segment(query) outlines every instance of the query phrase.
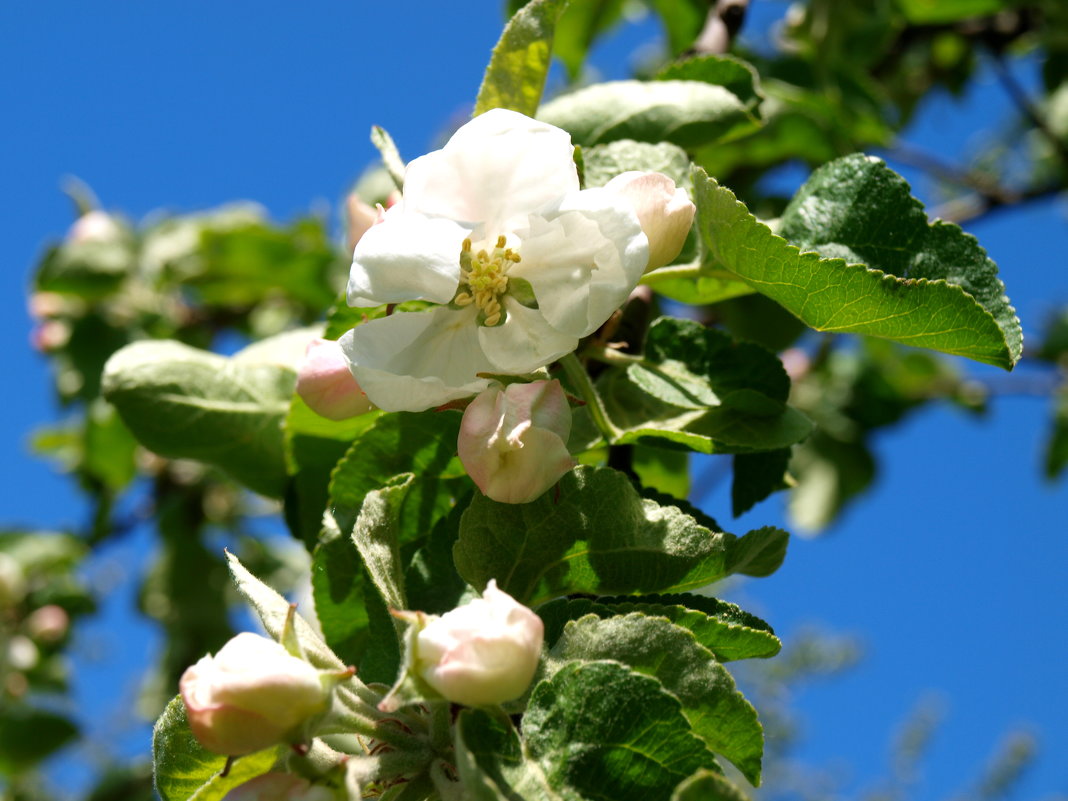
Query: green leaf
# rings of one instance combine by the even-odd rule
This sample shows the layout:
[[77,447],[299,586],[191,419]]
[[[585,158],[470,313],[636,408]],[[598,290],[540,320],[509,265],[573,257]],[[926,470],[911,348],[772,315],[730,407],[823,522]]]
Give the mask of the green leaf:
[[789,391],[789,379],[776,356],[752,343],[736,343],[725,334],[692,321],[661,317],[651,325],[647,334],[643,359],[631,363],[625,370],[608,371],[597,381],[610,418],[623,432],[617,444],[624,444],[654,437],[704,453],[741,452],[782,449],[808,436],[812,424],[801,414],[785,404]]
[[632,467],[643,486],[652,488],[662,493],[678,498],[687,498],[690,492],[689,455],[686,451],[653,447],[643,444],[633,445]]
[[557,23],[554,36],[553,47],[554,52],[566,68],[569,77],[573,82],[579,76],[588,51],[598,36],[606,32],[621,21],[627,0],[580,0],[569,4]]
[[692,46],[703,28],[709,8],[707,0],[650,0],[650,4],[660,17],[666,33],[671,54],[677,56]]
[[318,317],[331,305],[346,275],[348,262],[331,241],[322,220],[305,218],[285,227],[256,223],[227,228],[204,226],[200,231],[200,247],[192,269],[181,277],[182,283],[192,288],[207,306],[249,307],[266,300],[277,299],[280,294],[302,304]]
[[284,433],[287,468],[290,477],[285,496],[285,518],[291,532],[305,543],[309,550],[317,543],[324,511],[328,505],[330,477],[336,465],[343,457],[354,440],[375,422],[380,413],[371,412],[341,421],[329,420],[313,412],[299,396],[294,393],[284,425]]
[[562,635],[550,652],[550,659],[555,662],[615,660],[656,679],[682,703],[683,712],[696,734],[702,738],[710,749],[732,761],[752,784],[759,786],[763,748],[763,732],[752,705],[736,690],[734,680],[708,649],[698,643],[693,633],[663,618],[633,613],[603,619],[594,614],[566,624]]
[[532,117],[538,109],[550,64],[553,33],[557,21],[568,0],[531,0],[510,19],[494,49],[476,100],[473,117],[495,108],[509,109]]
[[465,709],[458,716],[455,729],[455,744],[456,764],[464,790],[473,801],[516,801],[581,801],[581,797],[568,787],[550,787],[543,768],[526,753],[514,728],[491,716],[483,710]]
[[174,697],[156,722],[153,732],[153,750],[155,787],[162,801],[221,801],[230,790],[269,771],[278,759],[280,748],[272,748],[237,758],[225,776],[220,775],[227,763],[227,757],[209,752],[200,745],[192,734],[187,721],[185,707],[180,697]]
[[662,617],[693,633],[698,643],[707,649],[721,662],[752,658],[769,658],[781,651],[781,643],[767,623],[733,604],[703,595],[674,594],[666,595],[627,596],[553,600],[537,609],[545,624],[545,641],[551,646],[560,637],[567,622],[591,614],[604,618],[638,612],[651,616]]
[[141,341],[122,348],[110,358],[104,368],[103,391],[106,399],[116,407],[123,421],[143,445],[164,457],[196,459],[219,468],[258,493],[277,498],[283,495],[286,479],[282,426],[295,383],[295,371],[275,364],[245,363],[172,341]]
[[43,258],[34,277],[35,290],[77,295],[88,300],[104,298],[118,290],[125,279],[136,268],[136,256],[129,236],[113,240],[102,241],[69,242],[49,249]]
[[462,596],[469,587],[458,574],[453,564],[452,551],[459,534],[461,516],[467,505],[467,498],[459,500],[451,511],[436,522],[425,545],[415,553],[405,575],[405,582],[410,608],[421,610],[429,614],[444,614],[459,605]]
[[1007,4],[1004,0],[897,0],[898,5],[904,13],[909,22],[916,25],[932,25],[949,23],[971,18],[993,15],[1005,8]]
[[523,721],[523,733],[529,755],[543,767],[547,783],[554,788],[570,787],[584,798],[608,801],[655,801],[669,798],[674,786],[700,768],[716,769],[716,763],[702,740],[693,733],[677,699],[664,690],[660,682],[613,662],[573,662],[562,667],[551,679],[536,686]]
[[759,115],[758,107],[764,98],[759,85],[759,80],[756,70],[748,63],[731,55],[716,55],[706,54],[671,63],[657,75],[657,80],[677,80],[696,81],[724,87],[737,97],[750,112]]
[[571,133],[573,141],[583,147],[625,139],[655,143],[667,141],[687,149],[732,139],[755,130],[760,122],[745,102],[725,87],[701,82],[676,80],[647,82],[628,80],[600,83],[556,98],[541,108],[538,117]]
[[[910,196],[907,184],[878,160],[858,154],[835,161],[818,170],[795,197],[783,218],[782,233],[832,258],[822,258],[815,252],[802,252],[756,220],[734,196],[699,169],[693,173],[699,229],[711,254],[723,265],[817,330],[866,334],[963,356],[1011,370],[1021,353],[1022,337],[1015,314],[1004,295],[994,264],[972,238],[955,225],[939,221],[928,225],[920,203]],[[864,258],[877,263],[867,267]]]
[[672,796],[671,801],[749,801],[744,793],[724,776],[713,771],[700,770],[691,777],[677,787],[675,792]]
[[732,565],[742,570],[769,566],[775,545],[758,531],[758,541],[707,528],[676,507],[641,498],[625,475],[612,469],[580,466],[560,479],[558,498],[548,494],[529,504],[502,504],[477,494],[461,519],[460,536],[452,552],[458,573],[479,590],[493,577],[502,589],[531,607],[551,598],[574,593],[600,594],[679,591],[704,586],[729,574]]
[[359,665],[368,645],[370,619],[365,593],[374,591],[351,538],[339,535],[318,545],[313,553],[311,575],[313,594],[317,617],[326,642],[342,661],[348,664]]
[[[233,554],[227,553],[229,568],[239,592],[255,610],[268,634],[276,640],[280,640],[285,621],[290,611],[290,605],[285,598],[251,574]],[[318,668],[328,670],[343,670],[345,666],[304,619],[298,614],[294,614],[295,634],[303,649],[308,662]]]
[[650,286],[658,293],[674,300],[691,305],[707,305],[750,294],[755,291],[750,285],[738,279],[728,272],[710,265],[697,265],[697,273],[691,265],[671,266],[655,270],[643,276],[641,283]]
[[3,713],[0,717],[0,774],[11,776],[32,770],[34,765],[78,738],[78,727],[64,716],[48,711],[5,699]]
[[379,150],[384,166],[398,190],[403,190],[405,166],[394,141],[387,131],[379,126],[372,126],[370,138],[373,145]]
[[1055,479],[1061,475],[1068,463],[1068,385],[1062,385],[1057,391],[1054,398],[1054,410],[1052,431],[1046,447],[1044,465],[1044,472],[1047,479]]
[[742,514],[777,490],[785,489],[787,485],[785,478],[792,450],[786,449],[750,454],[738,454],[733,457],[733,475],[731,491],[732,507],[732,514],[736,517]]
[[330,494],[341,531],[348,533],[367,493],[386,485],[392,478],[403,473],[413,473],[417,477],[402,511],[406,540],[421,537],[430,529],[440,509],[437,500],[442,479],[453,478],[465,475],[456,455],[456,443],[461,415],[456,410],[431,413],[397,413],[382,415],[361,435],[353,442],[345,456],[337,465],[330,482]]
[[690,180],[690,159],[682,148],[666,142],[652,143],[622,139],[601,145],[596,145],[583,150],[585,186],[591,188],[603,186],[615,176],[628,171],[652,171],[664,173],[679,186],[687,186]]
[[352,532],[352,539],[358,550],[369,576],[388,607],[399,610],[408,608],[404,585],[403,567],[401,563],[399,526],[400,508],[413,484],[414,478],[413,474],[402,474],[385,487],[367,493]]

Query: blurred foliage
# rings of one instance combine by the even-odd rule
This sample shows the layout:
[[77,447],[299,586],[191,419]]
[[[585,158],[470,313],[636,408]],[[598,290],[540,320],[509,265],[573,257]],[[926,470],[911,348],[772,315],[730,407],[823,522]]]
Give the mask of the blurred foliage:
[[[137,225],[78,196],[78,218],[65,238],[44,250],[30,286],[35,345],[49,360],[62,419],[45,423],[34,436],[34,450],[68,473],[92,507],[84,526],[77,532],[0,532],[0,776],[5,800],[51,798],[38,769],[44,760],[79,737],[67,695],[70,630],[96,607],[81,567],[93,550],[142,526],[156,531],[153,561],[140,585],[139,609],[165,633],[157,671],[143,682],[142,712],[153,718],[171,696],[182,669],[230,637],[230,592],[219,545],[234,547],[250,570],[283,589],[294,582],[289,556],[252,534],[257,517],[278,512],[279,504],[241,488],[223,471],[233,465],[187,461],[177,450],[169,458],[143,449],[101,392],[102,366],[115,351],[131,342],[166,339],[227,355],[246,345],[323,320],[344,287],[349,258],[319,218],[274,224],[253,204],[238,204],[198,214],[155,217]],[[1060,193],[1068,180],[1068,7],[1060,0],[876,0],[867,4],[818,0],[790,5],[774,31],[751,32],[742,24],[747,4],[696,0],[573,0],[560,19],[553,50],[577,88],[585,81],[597,39],[642,14],[655,14],[665,30],[660,55],[640,65],[640,78],[659,74],[684,52],[708,58],[703,69],[730,70],[717,56],[744,58],[756,71],[737,75],[729,136],[683,139],[689,157],[761,216],[775,219],[790,199],[768,188],[783,167],[814,168],[831,159],[865,149],[926,171],[939,182],[946,204],[933,213],[962,221]],[[996,401],[991,388],[942,356],[881,341],[811,333],[774,302],[709,275],[698,314],[702,322],[779,353],[793,381],[790,402],[817,423],[817,433],[792,449],[788,476],[779,475],[766,491],[791,486],[790,512],[799,526],[822,530],[871,485],[879,470],[872,436],[933,403],[949,403],[975,415]],[[764,797],[826,797],[824,778],[795,772],[786,754],[799,735],[789,711],[789,687],[812,675],[832,675],[857,659],[854,644],[802,637],[747,679],[766,723],[770,760]],[[1015,119],[992,121],[984,149],[967,165],[915,150],[901,140],[933,90],[964,94],[989,65],[1019,110]],[[1050,375],[1052,418],[1044,465],[1047,478],[1060,478],[1068,464],[1068,305],[1023,357]],[[684,454],[640,443],[623,454],[623,463],[648,485],[679,497],[702,489],[688,484]],[[1004,798],[1033,756],[1033,741],[1013,735],[968,790],[980,799]],[[913,772],[935,723],[923,711],[904,729],[892,778],[869,798],[905,799],[914,787]],[[146,767],[105,768],[87,799],[152,798]],[[299,430],[304,439],[285,444],[287,458],[299,463],[303,447],[343,452],[358,432]],[[1008,68],[1022,57],[1041,64],[1042,93],[1028,98]],[[292,504],[308,490],[298,474],[281,491],[294,532],[306,535],[309,525]],[[358,188],[367,203],[386,202],[392,187],[384,170],[370,171]]]

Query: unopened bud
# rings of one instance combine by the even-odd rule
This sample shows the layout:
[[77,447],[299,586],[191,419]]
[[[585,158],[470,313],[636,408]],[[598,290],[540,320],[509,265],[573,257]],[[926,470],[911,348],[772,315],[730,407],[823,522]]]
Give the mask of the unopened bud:
[[470,706],[495,705],[518,698],[527,690],[537,668],[544,632],[543,622],[535,613],[497,588],[495,580],[489,580],[482,596],[439,617],[432,617],[417,635],[414,669],[430,686],[448,700]]
[[224,796],[223,801],[336,801],[336,794],[328,788],[321,785],[314,785],[305,779],[295,775],[286,773],[271,772],[248,781],[231,790]]
[[7,662],[10,667],[19,671],[28,671],[35,667],[39,660],[39,650],[32,640],[20,633],[11,637],[8,643],[7,654]]
[[26,582],[24,573],[20,562],[13,557],[6,553],[0,552],[0,609],[11,606],[19,602],[24,598],[26,591]]
[[348,236],[347,240],[349,251],[353,251],[365,232],[377,223],[382,221],[384,212],[381,206],[371,206],[354,193],[348,196],[346,203]]
[[33,640],[43,643],[54,643],[63,639],[69,630],[70,620],[68,613],[61,606],[50,604],[38,608],[27,617],[25,624],[27,632]]
[[304,724],[325,711],[330,697],[330,685],[311,664],[291,655],[280,643],[252,633],[241,633],[230,640],[214,657],[206,656],[185,671],[180,681],[180,691],[193,734],[205,748],[219,754],[240,756],[280,743],[296,743],[305,740]]
[[319,415],[332,420],[342,420],[368,412],[374,407],[363,392],[350,371],[349,363],[336,340],[315,339],[308,344],[303,361],[298,368],[296,391],[309,407]]
[[692,223],[696,209],[684,188],[677,188],[670,178],[658,172],[627,171],[608,181],[604,188],[621,196],[630,202],[636,213],[642,229],[649,241],[649,259],[646,271],[670,264],[680,253]]
[[468,473],[482,492],[491,499],[505,503],[526,503],[539,497],[576,464],[566,447],[571,425],[570,407],[558,380],[509,385],[506,389],[491,388],[484,391],[469,404],[462,419],[458,442],[459,457]]
[[114,241],[122,237],[123,233],[122,228],[111,215],[99,210],[92,210],[78,218],[68,231],[66,238],[69,243],[78,244],[89,242],[107,242]]

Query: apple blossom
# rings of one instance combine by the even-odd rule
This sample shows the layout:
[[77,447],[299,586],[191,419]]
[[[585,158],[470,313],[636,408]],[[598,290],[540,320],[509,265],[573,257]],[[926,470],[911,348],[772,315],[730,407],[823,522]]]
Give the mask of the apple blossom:
[[677,186],[670,178],[658,172],[627,171],[616,176],[607,183],[604,188],[627,199],[634,207],[642,228],[649,241],[649,257],[647,271],[669,264],[679,255],[691,226],[696,208],[685,189]]
[[309,407],[319,415],[332,420],[342,420],[365,413],[374,408],[354,378],[339,344],[335,341],[317,338],[308,343],[304,358],[298,368],[296,391]]
[[224,796],[223,801],[333,801],[338,797],[332,790],[321,785],[313,785],[307,780],[295,775],[286,773],[270,772],[245,782],[231,790]]
[[559,380],[511,384],[506,389],[491,388],[484,391],[469,404],[463,416],[458,441],[459,457],[469,475],[484,494],[494,500],[506,503],[526,503],[539,497],[576,464],[566,446],[571,426],[570,408]]
[[69,229],[66,237],[68,242],[77,244],[89,242],[111,242],[120,239],[123,235],[123,230],[119,223],[110,215],[103,211],[94,209],[89,211],[78,218]]
[[48,604],[33,611],[26,619],[25,624],[27,632],[33,640],[43,643],[54,643],[63,639],[69,631],[70,623],[70,616],[63,608],[55,604]]
[[515,601],[511,596],[497,588],[495,580],[489,580],[482,596],[439,617],[431,616],[416,637],[414,670],[421,678],[447,700],[470,706],[494,705],[518,698],[525,692],[535,673],[543,640],[544,628],[541,619],[531,610]]
[[292,655],[280,644],[264,637],[247,632],[239,634],[226,643],[214,657],[206,656],[185,671],[180,681],[180,691],[193,734],[204,747],[216,753],[237,756],[250,753],[283,742],[300,742],[304,737],[303,724],[326,710],[330,695],[329,685],[310,664]]
[[403,198],[363,235],[355,249],[347,291],[349,305],[366,307],[420,300],[437,304],[428,310],[400,312],[356,326],[340,339],[355,377],[373,403],[388,411],[419,411],[476,394],[490,385],[479,373],[528,374],[576,349],[579,339],[592,333],[621,305],[640,278],[648,263],[648,245],[633,207],[619,195],[601,188],[580,191],[570,137],[565,131],[509,110],[493,109],[462,126],[442,149],[416,159],[406,167]]

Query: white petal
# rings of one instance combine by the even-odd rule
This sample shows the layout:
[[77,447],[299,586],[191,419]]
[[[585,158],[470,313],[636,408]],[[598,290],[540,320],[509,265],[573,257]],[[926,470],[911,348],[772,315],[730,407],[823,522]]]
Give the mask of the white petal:
[[450,302],[459,283],[459,257],[463,241],[470,230],[450,220],[429,218],[418,214],[409,214],[400,209],[390,209],[382,223],[374,225],[364,234],[355,248],[347,290],[348,304],[354,306],[373,306],[419,299],[442,303]]
[[633,210],[627,202],[601,189],[591,189],[565,196],[554,210],[530,217],[527,229],[518,231],[522,260],[509,274],[530,281],[544,318],[559,331],[580,338],[592,333],[623,303],[642,275],[648,260],[648,242]]
[[430,311],[399,313],[358,325],[339,340],[352,366],[353,374],[368,398],[381,409],[388,411],[420,411],[476,394],[488,386],[489,381],[475,377],[477,372],[495,372],[494,366],[481,350],[475,321],[476,311],[472,308],[456,311],[445,306]]
[[492,372],[509,373],[528,373],[554,361],[575,350],[578,344],[577,338],[561,332],[549,325],[538,310],[527,308],[506,295],[503,305],[507,314],[506,323],[495,327],[479,327],[478,334],[482,349],[494,366]]
[[508,233],[509,221],[540,209],[568,193],[577,191],[579,185],[570,136],[563,130],[511,111],[494,108],[459,128],[443,149],[411,161],[405,173],[404,206],[406,210],[485,226],[484,235],[489,238]]

